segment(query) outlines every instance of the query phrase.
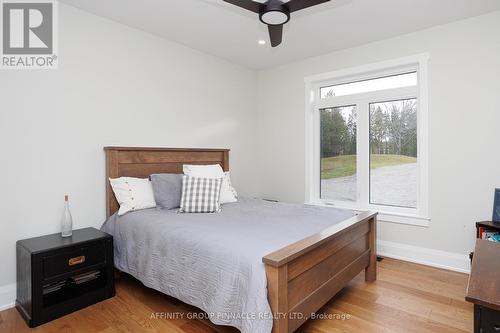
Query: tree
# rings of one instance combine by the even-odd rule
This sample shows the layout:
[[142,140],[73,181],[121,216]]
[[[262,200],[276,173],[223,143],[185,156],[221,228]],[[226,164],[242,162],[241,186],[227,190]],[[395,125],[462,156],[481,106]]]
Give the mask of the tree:
[[348,141],[346,149],[346,154],[347,154],[351,155],[356,154],[357,132],[357,115],[356,110],[353,106],[351,112],[349,115],[347,124],[348,134]]
[[387,149],[387,136],[389,132],[388,126],[389,122],[389,118],[387,113],[382,110],[380,105],[378,105],[371,111],[370,118],[370,134],[371,148],[371,152],[375,154],[384,154]]
[[417,119],[416,100],[410,100],[405,103],[403,103],[401,113],[404,124],[402,135],[402,155],[417,157]]
[[326,109],[321,111],[321,153],[322,157],[328,157],[337,156],[345,153],[349,135],[348,127],[339,109],[335,108],[333,109]]
[[417,157],[417,103],[416,99],[409,99],[407,100],[395,101],[372,104],[370,110],[370,145],[372,154],[390,154],[403,155]]
[[399,110],[395,104],[392,104],[390,112],[390,121],[388,130],[391,144],[391,152],[398,155],[401,155],[401,144],[403,124],[402,123],[402,118]]

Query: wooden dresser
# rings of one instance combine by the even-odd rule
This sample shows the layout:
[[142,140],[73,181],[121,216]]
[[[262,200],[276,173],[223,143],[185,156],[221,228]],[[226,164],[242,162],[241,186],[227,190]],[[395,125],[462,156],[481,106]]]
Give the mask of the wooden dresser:
[[489,333],[500,332],[500,243],[477,239],[475,248],[466,296],[467,301],[474,303],[474,333]]

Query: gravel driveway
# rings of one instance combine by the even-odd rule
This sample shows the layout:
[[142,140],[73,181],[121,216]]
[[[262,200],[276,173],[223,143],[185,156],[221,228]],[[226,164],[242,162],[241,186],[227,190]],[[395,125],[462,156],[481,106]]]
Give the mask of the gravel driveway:
[[[416,207],[417,197],[417,163],[411,163],[394,166],[382,167],[371,170],[370,181],[370,202],[376,204],[382,204],[405,207]],[[343,177],[321,181],[321,196],[325,199],[342,200],[355,201],[356,197],[356,176]]]

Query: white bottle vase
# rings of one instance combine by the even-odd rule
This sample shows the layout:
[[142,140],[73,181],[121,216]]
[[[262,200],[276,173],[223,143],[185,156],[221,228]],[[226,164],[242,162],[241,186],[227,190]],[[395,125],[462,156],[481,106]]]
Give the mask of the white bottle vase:
[[72,236],[72,217],[71,213],[69,209],[69,204],[68,195],[65,195],[65,205],[63,214],[61,222],[61,233],[62,237],[68,237]]

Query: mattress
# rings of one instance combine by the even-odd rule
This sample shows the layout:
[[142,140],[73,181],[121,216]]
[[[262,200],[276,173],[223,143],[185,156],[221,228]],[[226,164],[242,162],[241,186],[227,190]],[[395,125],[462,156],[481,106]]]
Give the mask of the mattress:
[[100,229],[114,236],[115,264],[116,268],[132,275],[145,285],[205,311],[214,324],[234,326],[244,333],[270,333],[272,329],[272,314],[267,298],[267,280],[262,257],[272,252],[354,216],[356,212],[332,208],[271,202],[258,199],[241,198],[238,202],[223,205],[221,212],[210,214],[194,214],[178,213],[174,210],[148,209],[129,213],[123,216],[112,215]]

